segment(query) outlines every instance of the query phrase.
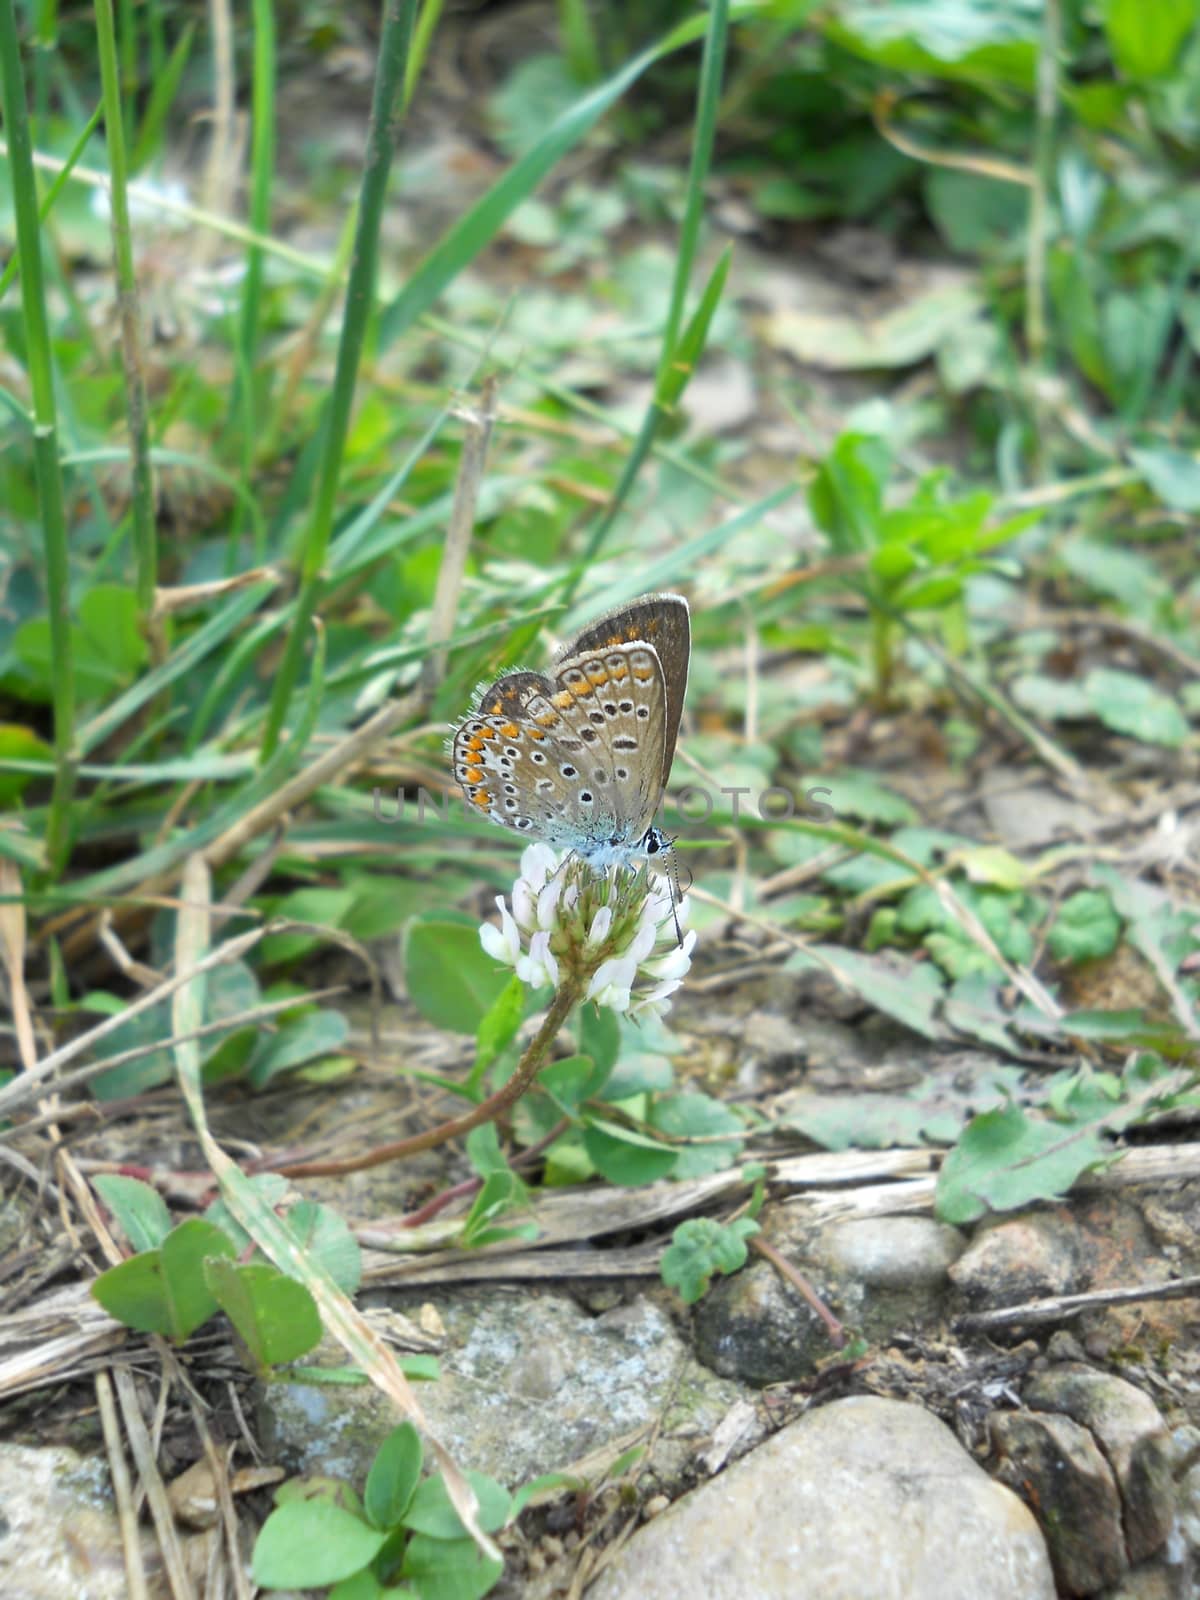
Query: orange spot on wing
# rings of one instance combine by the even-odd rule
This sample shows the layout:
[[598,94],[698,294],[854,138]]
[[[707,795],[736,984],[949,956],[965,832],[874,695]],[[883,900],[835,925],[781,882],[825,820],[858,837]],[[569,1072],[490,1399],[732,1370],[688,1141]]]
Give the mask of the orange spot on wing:
[[484,770],[481,766],[475,765],[469,765],[466,769],[466,778],[469,783],[473,785],[481,783],[484,778]]
[[483,729],[480,738],[484,741],[494,741],[498,739],[499,735],[496,729],[488,727]]
[[492,802],[492,797],[490,793],[483,789],[481,789],[470,797],[473,804],[482,809],[489,809]]
[[[573,705],[574,695],[570,689],[565,689],[553,695],[553,704],[561,710],[569,709]],[[544,721],[540,717],[538,721]]]
[[520,737],[520,729],[517,724],[509,721],[499,730],[502,736],[506,739],[512,740]]
[[[529,736],[532,740],[539,741],[543,740],[546,736],[538,728],[529,729]],[[555,722],[559,719],[554,718]],[[544,719],[538,718],[539,721]]]
[[489,711],[493,714],[500,714],[503,708],[503,703],[499,698],[492,703]]
[[653,669],[648,665],[641,667],[633,667],[633,675],[641,682],[645,682],[653,678]]
[[609,678],[607,668],[601,663],[595,662],[587,667],[587,677],[593,685],[598,686],[608,683]]

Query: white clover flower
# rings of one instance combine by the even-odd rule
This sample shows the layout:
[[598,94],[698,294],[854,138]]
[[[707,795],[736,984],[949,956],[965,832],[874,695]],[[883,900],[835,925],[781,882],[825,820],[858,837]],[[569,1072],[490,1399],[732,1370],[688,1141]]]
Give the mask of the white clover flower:
[[520,931],[502,896],[496,896],[496,904],[501,914],[501,926],[498,930],[493,924],[485,923],[480,928],[481,943],[486,953],[505,964],[515,967],[521,950]]
[[523,852],[521,858],[521,876],[535,893],[541,889],[549,876],[557,871],[560,859],[558,853],[548,844],[538,842],[528,846]]
[[630,954],[622,957],[602,962],[591,978],[584,999],[595,1000],[599,1004],[621,1012],[630,1010],[631,991],[637,975],[637,962]]
[[520,875],[511,891],[511,910],[498,898],[501,925],[485,924],[479,932],[483,949],[495,959],[515,969],[520,980],[534,987],[574,982],[582,998],[623,1014],[662,1013],[689,969],[697,934],[692,930],[681,941],[676,928],[687,921],[687,899],[676,906],[669,886],[662,879],[616,867],[600,875],[572,856],[561,858],[545,844],[534,844],[522,854]]
[[516,976],[532,987],[542,987],[548,984],[557,985],[559,978],[558,962],[550,947],[550,932],[540,930],[531,936],[529,954],[522,956],[516,962]]

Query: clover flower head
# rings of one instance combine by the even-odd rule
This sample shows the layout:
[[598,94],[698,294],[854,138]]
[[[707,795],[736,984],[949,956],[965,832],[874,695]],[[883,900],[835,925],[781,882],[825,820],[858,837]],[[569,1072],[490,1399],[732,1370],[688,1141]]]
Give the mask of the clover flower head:
[[569,975],[586,999],[626,1015],[661,1014],[688,972],[697,934],[690,930],[680,943],[675,926],[685,924],[688,908],[686,897],[676,906],[669,884],[645,870],[612,869],[598,874],[576,857],[562,857],[544,844],[533,844],[522,853],[520,874],[510,894],[511,909],[499,896],[500,927],[489,921],[480,928],[481,945],[488,954],[516,971],[518,978],[534,987],[556,985]]

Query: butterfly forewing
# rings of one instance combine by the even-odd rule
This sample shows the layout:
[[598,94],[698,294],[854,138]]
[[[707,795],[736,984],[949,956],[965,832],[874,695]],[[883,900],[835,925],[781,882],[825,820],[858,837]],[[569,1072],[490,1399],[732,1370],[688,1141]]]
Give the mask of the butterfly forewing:
[[608,647],[640,640],[652,646],[660,660],[665,694],[665,736],[662,753],[663,762],[659,788],[665,788],[673,760],[687,684],[690,658],[690,611],[686,600],[678,594],[664,593],[647,595],[627,605],[615,608],[590,624],[559,653],[555,667],[575,656],[601,651]]

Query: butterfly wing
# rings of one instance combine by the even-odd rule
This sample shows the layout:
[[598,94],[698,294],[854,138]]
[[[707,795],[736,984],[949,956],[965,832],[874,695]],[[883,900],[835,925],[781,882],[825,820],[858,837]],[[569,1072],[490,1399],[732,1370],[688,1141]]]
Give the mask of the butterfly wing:
[[660,660],[665,699],[665,728],[659,789],[665,788],[673,760],[687,684],[690,659],[690,613],[687,601],[676,593],[651,594],[610,611],[591,623],[558,654],[555,671],[572,658],[602,651],[639,640],[652,646]]
[[584,785],[573,793],[591,841],[600,847],[638,844],[652,820],[662,797],[663,752],[667,721],[666,687],[660,658],[652,648],[640,641],[570,656],[557,666],[554,706],[560,710],[570,736],[587,753],[570,758],[582,772]]

